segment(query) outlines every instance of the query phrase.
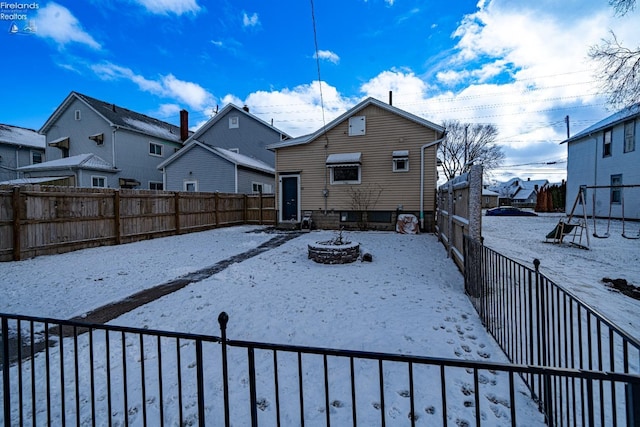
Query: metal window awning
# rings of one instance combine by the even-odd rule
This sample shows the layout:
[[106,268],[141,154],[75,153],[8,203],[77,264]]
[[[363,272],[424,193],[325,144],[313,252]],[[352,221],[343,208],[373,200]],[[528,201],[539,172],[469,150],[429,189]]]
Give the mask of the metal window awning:
[[409,151],[407,150],[396,150],[398,151],[393,151],[392,154],[393,158],[395,159],[399,158],[406,159],[409,157]]
[[355,153],[346,153],[332,154],[327,157],[326,162],[326,167],[336,167],[355,166],[359,166],[361,163],[361,152],[357,152]]
[[48,143],[49,147],[64,148],[69,149],[69,137],[67,136],[65,137],[59,138],[55,140]]

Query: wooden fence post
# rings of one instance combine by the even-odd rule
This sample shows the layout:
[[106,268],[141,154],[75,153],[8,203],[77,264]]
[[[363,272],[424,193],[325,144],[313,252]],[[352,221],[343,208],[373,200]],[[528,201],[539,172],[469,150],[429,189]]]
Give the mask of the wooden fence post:
[[13,227],[13,260],[17,261],[21,260],[21,225],[20,221],[22,214],[21,210],[20,195],[20,187],[14,187],[12,194]]
[[243,223],[246,224],[248,219],[248,196],[249,195],[245,194],[243,196]]
[[259,225],[263,225],[263,196],[262,189],[260,189],[259,194]]
[[220,193],[216,192],[214,194],[214,199],[215,219],[215,226],[219,228],[219,194]]
[[115,242],[116,245],[121,245],[120,218],[120,192],[117,188],[114,192],[114,220]]
[[174,194],[174,200],[175,204],[174,208],[175,218],[175,231],[178,236],[181,232],[180,225],[180,194],[177,190]]

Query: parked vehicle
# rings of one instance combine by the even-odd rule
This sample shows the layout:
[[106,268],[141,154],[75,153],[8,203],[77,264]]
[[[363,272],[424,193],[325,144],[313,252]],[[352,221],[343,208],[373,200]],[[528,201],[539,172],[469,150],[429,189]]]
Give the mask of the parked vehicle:
[[520,209],[516,207],[510,206],[502,206],[493,208],[486,211],[486,216],[536,216],[538,215],[534,212]]

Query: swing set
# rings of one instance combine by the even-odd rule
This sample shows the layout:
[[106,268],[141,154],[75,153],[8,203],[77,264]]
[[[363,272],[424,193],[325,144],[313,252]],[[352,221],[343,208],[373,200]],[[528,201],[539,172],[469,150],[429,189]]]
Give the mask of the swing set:
[[[613,194],[609,198],[609,205],[606,231],[603,233],[598,233],[597,226],[597,217],[596,212],[597,198],[596,193],[598,189],[620,189],[620,197],[619,202],[621,206],[622,234],[622,238],[634,240],[640,239],[640,227],[636,233],[629,233],[626,228],[625,207],[625,201],[622,192],[622,188],[638,188],[640,185],[599,185],[595,186],[581,186],[579,190],[569,215],[565,218],[562,218],[552,231],[546,235],[546,242],[561,244],[567,236],[571,236],[572,240],[569,244],[585,249],[589,249],[590,244],[587,217],[587,210],[585,200],[586,189],[593,189],[592,201],[593,237],[603,239],[610,237],[612,213],[612,207],[619,201],[614,199]],[[581,218],[574,213],[578,204],[582,205],[582,214]],[[586,246],[582,241],[586,235]]]

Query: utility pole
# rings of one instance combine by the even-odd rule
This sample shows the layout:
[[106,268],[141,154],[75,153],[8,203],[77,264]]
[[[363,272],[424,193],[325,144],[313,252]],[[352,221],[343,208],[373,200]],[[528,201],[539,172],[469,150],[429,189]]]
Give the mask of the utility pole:
[[571,138],[570,137],[570,119],[568,114],[565,118],[566,128],[567,139]]

